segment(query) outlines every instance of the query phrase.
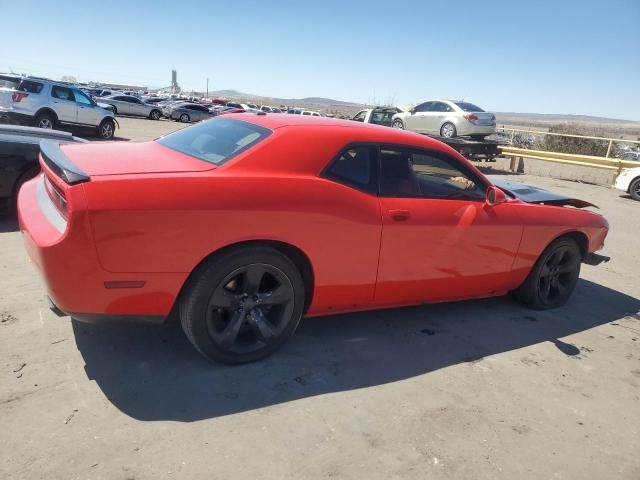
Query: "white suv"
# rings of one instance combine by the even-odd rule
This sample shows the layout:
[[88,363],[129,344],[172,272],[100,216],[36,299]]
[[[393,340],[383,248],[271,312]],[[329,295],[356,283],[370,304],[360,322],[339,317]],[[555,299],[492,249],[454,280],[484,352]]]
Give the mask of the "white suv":
[[75,85],[64,82],[59,82],[37,77],[22,77],[7,75],[0,75],[0,80],[5,87],[0,88],[0,119],[7,119],[13,123],[28,125],[34,125],[41,128],[60,128],[61,126],[88,127],[94,128],[100,138],[109,140],[113,138],[117,124],[113,112],[99,106]]

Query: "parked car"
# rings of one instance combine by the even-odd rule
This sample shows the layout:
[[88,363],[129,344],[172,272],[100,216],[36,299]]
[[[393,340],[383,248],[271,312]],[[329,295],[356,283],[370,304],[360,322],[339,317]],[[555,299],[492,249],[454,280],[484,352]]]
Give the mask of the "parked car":
[[100,98],[99,102],[110,106],[114,114],[139,116],[155,120],[159,120],[162,115],[162,110],[157,105],[146,103],[141,99],[133,95],[128,94],[114,95]]
[[635,201],[640,201],[640,167],[635,168],[624,169],[617,177],[614,184],[615,188],[629,194]]
[[0,118],[12,123],[48,129],[66,127],[90,127],[103,139],[112,139],[115,133],[116,123],[112,112],[101,107],[73,84],[55,81],[38,77],[22,77],[15,87],[0,89]]
[[357,113],[352,119],[354,121],[359,121],[359,122],[376,124],[386,126],[392,126],[392,120],[394,115],[399,112],[397,108],[385,107],[377,107],[372,109],[364,109]]
[[255,105],[252,106],[247,104],[234,102],[228,102],[225,106],[237,108],[241,108],[245,110],[255,109]]
[[223,115],[234,113],[248,113],[248,110],[242,109],[244,108],[229,107],[225,107],[222,109],[217,111],[216,116]]
[[474,140],[482,140],[487,136],[495,133],[496,127],[495,115],[485,111],[473,104],[462,101],[436,100],[424,102],[393,116],[392,127],[409,130],[419,133],[437,135],[446,138],[453,138],[459,136],[469,136]]
[[22,184],[34,177],[40,172],[40,165],[38,159],[40,151],[40,142],[43,138],[65,143],[82,142],[87,142],[66,132],[55,130],[49,130],[33,127],[0,124],[0,206],[5,210],[14,211],[18,192]]
[[300,113],[301,115],[306,116],[316,116],[318,117],[323,116],[319,113],[314,111],[306,110],[302,110]]
[[171,111],[169,118],[183,122],[197,122],[212,118],[216,115],[212,112],[206,106],[192,103],[186,103],[179,105]]
[[563,206],[586,207],[592,204],[516,184],[497,187],[467,160],[437,140],[394,129],[332,119],[246,113],[215,118],[170,134],[152,142],[75,145],[41,144],[41,164],[45,174],[24,184],[18,198],[19,217],[26,249],[45,280],[52,307],[58,314],[93,322],[103,319],[162,323],[172,310],[177,312],[187,337],[205,357],[235,364],[256,360],[274,352],[292,335],[303,316],[502,295],[512,292],[523,303],[537,310],[559,307],[569,299],[579,277],[581,262],[597,265],[608,258],[597,254],[608,232],[608,221],[596,212]]

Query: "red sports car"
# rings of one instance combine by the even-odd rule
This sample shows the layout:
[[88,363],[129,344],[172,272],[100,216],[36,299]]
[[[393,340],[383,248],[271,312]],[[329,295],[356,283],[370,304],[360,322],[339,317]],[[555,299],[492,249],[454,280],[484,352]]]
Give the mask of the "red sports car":
[[87,322],[107,318],[161,322],[175,311],[190,341],[205,357],[231,363],[253,361],[274,352],[291,336],[303,316],[503,295],[511,291],[524,303],[540,310],[562,305],[574,290],[582,262],[596,264],[608,258],[594,253],[603,246],[609,223],[600,215],[580,208],[590,204],[517,184],[495,185],[452,148],[419,134],[378,126],[325,118],[247,113],[227,115],[203,122],[148,143],[78,144],[41,143],[42,174],[24,185],[19,194],[19,216],[26,249],[44,277],[53,310]]

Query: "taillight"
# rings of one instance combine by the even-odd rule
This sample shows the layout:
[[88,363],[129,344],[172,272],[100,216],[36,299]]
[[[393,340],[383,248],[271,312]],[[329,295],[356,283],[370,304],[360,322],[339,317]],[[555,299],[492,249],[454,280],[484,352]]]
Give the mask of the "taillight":
[[24,98],[28,97],[29,95],[28,93],[24,92],[17,92],[12,94],[12,98],[13,102],[19,102]]
[[463,116],[465,119],[471,122],[479,120],[479,118],[477,115],[473,114],[467,114]]
[[68,218],[68,206],[65,192],[60,188],[56,185],[45,175],[44,177],[45,185],[46,190],[49,197],[63,217],[66,219]]

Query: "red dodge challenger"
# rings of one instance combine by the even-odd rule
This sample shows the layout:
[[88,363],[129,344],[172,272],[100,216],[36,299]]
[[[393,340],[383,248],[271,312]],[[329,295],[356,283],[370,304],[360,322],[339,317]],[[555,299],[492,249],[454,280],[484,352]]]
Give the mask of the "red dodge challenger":
[[275,351],[292,335],[303,315],[315,315],[512,294],[536,310],[560,306],[571,296],[583,262],[597,264],[609,258],[594,253],[602,247],[609,225],[603,216],[581,208],[591,204],[515,183],[494,184],[450,147],[419,134],[378,126],[317,117],[247,113],[225,115],[146,143],[78,144],[63,145],[45,140],[41,145],[42,174],[24,185],[19,194],[19,218],[26,249],[45,280],[52,310],[86,322],[109,318],[160,323],[175,311],[191,343],[206,357],[228,363],[254,361]]

